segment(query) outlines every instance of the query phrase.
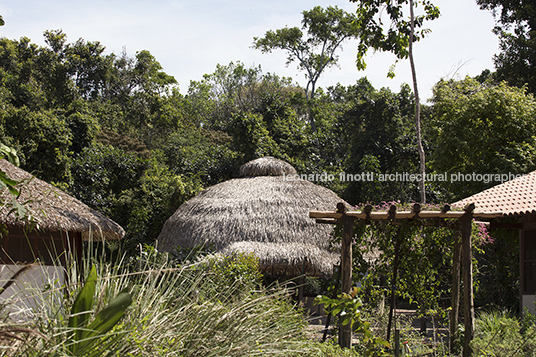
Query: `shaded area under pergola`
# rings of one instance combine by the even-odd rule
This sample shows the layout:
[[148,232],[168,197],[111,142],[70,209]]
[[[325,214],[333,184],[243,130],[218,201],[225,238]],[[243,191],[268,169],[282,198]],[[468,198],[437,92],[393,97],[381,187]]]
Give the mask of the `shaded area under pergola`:
[[[397,211],[397,207],[392,205],[388,211],[372,212],[372,206],[368,205],[360,212],[356,211],[348,211],[344,203],[338,203],[336,211],[310,211],[309,217],[316,219],[317,223],[332,224],[341,224],[343,228],[341,244],[341,292],[350,293],[352,282],[352,240],[354,224],[369,224],[373,221],[383,221],[387,224],[399,224],[405,220],[413,221],[429,219],[434,225],[449,227],[460,231],[462,239],[456,239],[453,243],[452,297],[451,302],[452,307],[450,324],[451,341],[457,328],[460,296],[460,268],[463,267],[464,315],[465,335],[463,351],[463,357],[471,356],[470,342],[474,335],[474,318],[472,250],[471,243],[471,232],[473,219],[482,220],[503,217],[503,212],[485,212],[475,211],[475,204],[468,204],[463,211],[450,211],[450,206],[445,205],[441,211],[421,211],[420,204],[414,204],[411,211]],[[350,325],[341,325],[339,329],[339,344],[343,347],[351,347],[352,332]],[[394,290],[391,297],[391,308],[389,320],[389,328],[391,325],[393,310]],[[396,245],[393,272],[396,280],[397,262]],[[458,221],[457,226],[450,223],[453,219]]]

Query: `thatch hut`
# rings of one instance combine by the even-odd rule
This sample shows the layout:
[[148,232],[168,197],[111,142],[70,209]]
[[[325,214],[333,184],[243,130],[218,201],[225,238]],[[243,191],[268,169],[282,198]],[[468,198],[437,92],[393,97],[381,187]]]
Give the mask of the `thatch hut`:
[[65,252],[71,252],[74,257],[80,256],[83,240],[121,239],[124,235],[124,230],[117,223],[97,212],[73,197],[45,182],[5,160],[0,160],[0,169],[6,173],[8,177],[22,183],[17,187],[21,193],[16,200],[24,206],[30,219],[19,219],[12,209],[11,201],[12,197],[6,189],[2,194],[2,205],[0,209],[0,224],[7,230],[2,233],[0,259],[2,263],[24,263],[33,262],[37,259],[47,265],[57,264],[56,258],[59,257],[61,262],[65,264]]
[[330,249],[329,240],[332,227],[328,225],[316,225],[314,219],[309,218],[309,210],[319,208],[331,211],[342,200],[333,192],[326,188],[298,178],[295,170],[289,163],[270,157],[264,157],[244,164],[240,169],[240,177],[209,187],[190,200],[186,202],[166,221],[158,239],[158,249],[174,253],[177,247],[191,247],[205,245],[225,254],[237,252],[253,253],[258,257],[263,274],[274,276],[296,276],[304,273],[316,276],[328,276],[332,274],[334,265],[339,257],[339,253]]

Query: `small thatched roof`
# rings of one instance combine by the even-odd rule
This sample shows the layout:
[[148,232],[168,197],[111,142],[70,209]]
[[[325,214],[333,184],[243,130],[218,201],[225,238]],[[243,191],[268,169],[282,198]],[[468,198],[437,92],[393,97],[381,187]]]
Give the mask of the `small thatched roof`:
[[297,172],[293,166],[286,162],[269,156],[267,156],[249,162],[245,164],[240,167],[240,176],[243,177],[268,176],[296,175]]
[[[5,160],[0,160],[0,169],[4,171],[10,179],[24,182],[17,187],[20,191],[18,202],[24,205],[29,212],[38,223],[40,229],[50,231],[81,232],[84,239],[110,239],[121,239],[124,235],[123,228],[110,219],[99,213],[73,197],[45,182]],[[25,225],[13,213],[9,214],[11,195],[5,190],[2,194],[3,205],[0,209],[0,224],[15,226]]]
[[294,168],[283,161],[271,158],[262,158],[246,164],[241,168],[241,172],[245,177],[234,179],[209,187],[190,200],[186,202],[166,221],[158,239],[158,248],[173,253],[178,246],[187,247],[206,245],[224,253],[240,252],[253,253],[259,257],[261,266],[268,274],[279,275],[295,275],[301,273],[305,263],[306,273],[316,275],[332,275],[333,266],[339,258],[339,253],[329,250],[329,239],[333,226],[316,224],[314,219],[309,218],[309,210],[314,209],[333,210],[341,200],[335,193],[324,187],[296,178]]

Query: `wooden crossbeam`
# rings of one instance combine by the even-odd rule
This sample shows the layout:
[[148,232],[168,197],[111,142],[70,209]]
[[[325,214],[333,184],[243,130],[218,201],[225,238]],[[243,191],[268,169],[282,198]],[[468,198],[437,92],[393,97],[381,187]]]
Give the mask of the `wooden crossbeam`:
[[[433,218],[458,219],[462,217],[465,213],[464,211],[450,211],[446,212],[440,211],[421,211],[417,213],[412,211],[401,211],[394,214],[395,219]],[[382,220],[386,220],[390,218],[390,214],[388,211],[378,212],[372,212],[368,213],[355,211],[349,211],[344,214],[349,217],[353,217],[359,219]],[[335,211],[309,211],[309,218],[325,218],[338,219],[344,215]],[[479,212],[477,211],[472,214],[475,219],[488,219],[499,218],[505,215],[501,212]]]

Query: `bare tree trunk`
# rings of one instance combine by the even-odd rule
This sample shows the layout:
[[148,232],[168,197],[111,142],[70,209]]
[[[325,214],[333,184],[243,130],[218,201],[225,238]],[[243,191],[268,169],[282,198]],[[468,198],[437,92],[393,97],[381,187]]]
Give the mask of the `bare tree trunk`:
[[409,58],[411,69],[413,82],[415,101],[415,114],[416,136],[419,155],[421,180],[419,183],[419,187],[421,199],[421,203],[426,203],[425,179],[426,175],[425,160],[425,152],[422,144],[420,118],[420,100],[418,90],[416,73],[413,55],[414,22],[413,0],[409,0],[410,9],[411,27],[409,42]]
[[[314,115],[312,111],[312,107],[314,98],[314,89],[315,91],[314,84],[313,85],[312,92],[308,98],[306,98],[307,106],[307,114],[311,125],[311,129],[314,135],[316,135],[317,130]],[[318,142],[317,145],[318,147]]]
[[[310,80],[305,91],[306,95],[307,113],[308,120],[310,121],[311,128],[314,138],[315,146],[320,154],[320,147],[317,134],[317,130],[314,115],[312,110],[313,102],[314,104],[315,88],[316,83],[317,82]],[[308,89],[310,84],[312,88],[310,94]]]

